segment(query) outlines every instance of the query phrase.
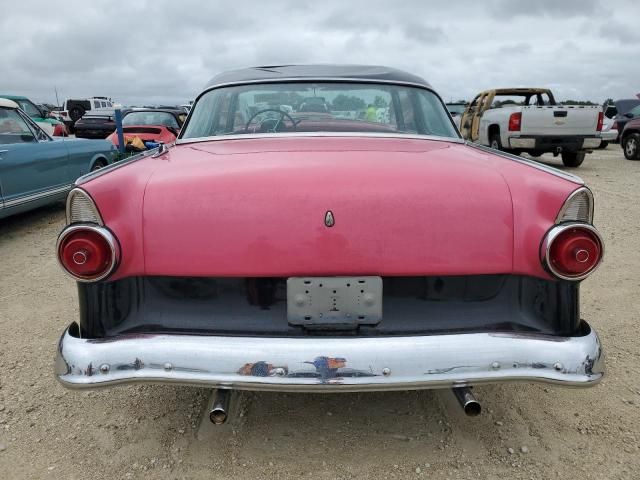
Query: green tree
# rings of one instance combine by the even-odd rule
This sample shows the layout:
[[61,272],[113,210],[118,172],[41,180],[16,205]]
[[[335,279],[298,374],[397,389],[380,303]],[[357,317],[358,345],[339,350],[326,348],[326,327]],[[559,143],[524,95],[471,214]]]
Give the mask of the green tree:
[[377,108],[385,108],[388,106],[388,102],[381,96],[376,96],[374,100],[373,105]]
[[581,105],[590,106],[599,105],[590,101],[576,100],[574,100],[569,99],[561,102],[559,102],[565,105]]
[[361,98],[354,96],[350,96],[343,94],[339,94],[341,95],[336,96],[332,103],[332,110],[340,111],[355,110],[362,110],[366,107],[366,103]]

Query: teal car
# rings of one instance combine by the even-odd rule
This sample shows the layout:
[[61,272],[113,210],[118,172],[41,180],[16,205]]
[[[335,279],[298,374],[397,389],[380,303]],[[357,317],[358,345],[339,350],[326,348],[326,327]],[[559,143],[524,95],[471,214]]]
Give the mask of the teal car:
[[[46,116],[37,105],[28,98],[23,96],[0,94],[0,99],[6,99],[11,100],[17,104],[20,108],[50,136],[62,134],[62,132],[67,133],[67,129],[63,122]],[[54,128],[59,125],[59,130]]]
[[13,101],[0,98],[0,219],[12,215],[64,199],[78,177],[92,171],[109,165],[116,159],[117,151],[111,142],[104,140],[66,139],[54,139],[41,128]]

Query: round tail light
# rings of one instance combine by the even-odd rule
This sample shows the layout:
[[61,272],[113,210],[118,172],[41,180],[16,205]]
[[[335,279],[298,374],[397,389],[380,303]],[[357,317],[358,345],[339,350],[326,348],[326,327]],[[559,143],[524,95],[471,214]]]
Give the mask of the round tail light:
[[119,259],[119,249],[117,241],[111,232],[103,227],[84,225],[75,225],[64,230],[59,237],[57,248],[59,261],[65,271],[76,280],[87,282],[98,281],[107,277],[115,268]]
[[567,280],[581,280],[591,273],[599,264],[603,255],[603,241],[595,228],[587,224],[564,224],[553,228],[547,235],[543,244],[543,258],[549,270],[559,278]]

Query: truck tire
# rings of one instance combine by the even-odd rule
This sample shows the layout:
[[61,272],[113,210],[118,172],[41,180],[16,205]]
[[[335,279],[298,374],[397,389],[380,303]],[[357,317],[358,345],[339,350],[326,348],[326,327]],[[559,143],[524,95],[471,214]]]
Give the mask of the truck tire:
[[579,167],[583,163],[586,153],[584,152],[562,152],[561,155],[563,164],[568,167]]
[[70,117],[74,123],[78,120],[86,113],[85,109],[80,106],[74,106],[69,112]]
[[632,133],[625,136],[622,141],[622,145],[624,154],[626,159],[631,160],[640,160],[640,133]]
[[500,136],[499,134],[492,134],[490,138],[489,144],[490,148],[492,148],[498,150],[503,150],[502,147]]
[[608,146],[609,142],[607,141],[602,141],[599,147],[598,148],[600,149],[604,149]]

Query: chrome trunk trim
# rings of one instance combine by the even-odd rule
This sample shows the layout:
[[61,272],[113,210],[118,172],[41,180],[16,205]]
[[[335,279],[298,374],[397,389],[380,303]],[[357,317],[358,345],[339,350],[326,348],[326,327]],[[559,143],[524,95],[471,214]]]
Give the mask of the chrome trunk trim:
[[537,169],[575,183],[580,185],[584,185],[584,181],[579,177],[570,173],[563,171],[547,165],[502,151],[496,150],[486,146],[467,141],[466,144],[471,147],[493,155],[500,156]]
[[286,138],[313,137],[324,138],[328,137],[343,138],[388,138],[439,141],[458,144],[465,144],[464,140],[460,138],[426,135],[408,134],[375,132],[297,132],[275,133],[243,134],[239,134],[221,135],[205,137],[198,137],[176,140],[175,145],[182,145],[205,142],[231,140],[253,139],[276,138]]

